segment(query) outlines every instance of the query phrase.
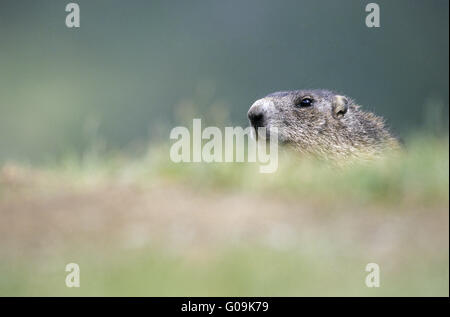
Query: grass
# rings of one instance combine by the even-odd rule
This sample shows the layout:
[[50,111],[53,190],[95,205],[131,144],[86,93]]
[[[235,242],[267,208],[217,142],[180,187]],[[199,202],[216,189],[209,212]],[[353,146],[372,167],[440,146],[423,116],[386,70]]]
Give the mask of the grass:
[[[3,222],[0,226],[0,296],[99,296],[434,296],[449,296],[448,214],[449,196],[449,138],[414,137],[408,140],[405,152],[374,162],[336,168],[314,160],[297,158],[288,153],[281,154],[278,172],[271,174],[260,174],[256,164],[238,163],[232,164],[174,163],[169,160],[169,146],[152,147],[143,157],[131,158],[121,153],[100,156],[95,150],[79,158],[73,155],[57,163],[39,167],[27,167],[10,163],[3,166],[0,178],[0,212]],[[381,266],[381,288],[366,288],[365,283],[365,264],[375,262]],[[81,269],[81,288],[65,287],[65,263],[77,262]],[[130,228],[133,235],[140,234],[140,243],[131,245]]]
[[[395,204],[407,201],[413,204],[432,204],[448,201],[449,171],[449,137],[439,138],[421,136],[412,138],[407,143],[404,152],[370,163],[355,163],[342,168],[334,168],[323,162],[310,159],[298,159],[295,153],[280,152],[278,171],[271,174],[260,174],[256,163],[172,163],[169,158],[169,147],[165,145],[150,148],[147,154],[137,159],[131,159],[118,155],[102,156],[86,154],[81,160],[72,156],[49,168],[59,176],[65,175],[70,183],[78,183],[83,186],[90,183],[94,184],[111,179],[145,185],[162,178],[176,183],[182,183],[201,188],[215,188],[264,193],[334,203],[345,202]],[[325,193],[326,199],[322,199]]]
[[27,265],[22,262],[17,266],[8,266],[4,263],[0,266],[2,273],[0,295],[5,296],[139,296],[399,296],[448,296],[448,259],[423,260],[418,257],[403,259],[403,266],[382,270],[380,288],[367,288],[364,282],[367,274],[364,269],[368,259],[331,255],[320,257],[294,250],[280,251],[255,246],[226,249],[206,260],[187,259],[181,256],[169,255],[165,251],[150,249],[123,252],[119,255],[109,255],[101,258],[84,255],[83,261],[77,256],[81,276],[79,288],[66,288],[64,282],[66,273],[64,271],[65,262],[62,258]]

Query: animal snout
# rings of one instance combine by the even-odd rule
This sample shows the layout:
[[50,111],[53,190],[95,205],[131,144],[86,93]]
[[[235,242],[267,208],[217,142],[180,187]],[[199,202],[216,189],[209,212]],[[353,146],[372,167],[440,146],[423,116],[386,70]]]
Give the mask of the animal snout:
[[250,109],[248,113],[248,117],[252,126],[256,128],[265,126],[264,125],[265,117],[264,113],[261,108],[258,108],[254,109]]
[[273,107],[273,103],[270,101],[263,99],[259,99],[261,100],[256,101],[250,108],[248,112],[248,117],[251,124],[254,128],[263,127],[267,124],[266,123],[271,107]]

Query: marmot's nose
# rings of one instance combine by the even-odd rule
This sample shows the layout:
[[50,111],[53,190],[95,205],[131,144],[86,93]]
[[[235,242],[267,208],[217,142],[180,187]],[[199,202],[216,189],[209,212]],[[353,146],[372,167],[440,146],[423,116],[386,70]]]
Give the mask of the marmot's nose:
[[267,112],[268,108],[272,105],[268,100],[264,99],[260,99],[255,102],[250,108],[248,112],[248,117],[252,126],[256,128],[260,127],[264,127],[267,119]]
[[259,107],[252,107],[248,112],[248,117],[252,126],[256,128],[261,127],[265,126],[264,125],[265,116],[263,110]]

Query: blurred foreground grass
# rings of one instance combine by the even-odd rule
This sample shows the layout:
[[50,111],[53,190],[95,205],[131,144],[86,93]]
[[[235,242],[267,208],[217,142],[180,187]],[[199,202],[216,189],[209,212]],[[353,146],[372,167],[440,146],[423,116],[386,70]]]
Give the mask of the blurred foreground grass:
[[[304,254],[298,250],[276,250],[265,247],[241,247],[224,249],[207,261],[168,254],[162,250],[144,249],[99,256],[98,251],[80,257],[74,254],[45,261],[31,263],[24,261],[19,264],[1,263],[0,296],[205,296],[448,296],[448,260],[444,254],[439,258],[408,257],[401,265],[392,267],[387,263],[378,263],[382,269],[380,288],[369,288],[365,286],[364,281],[367,274],[364,270],[368,260],[357,256],[341,256],[334,254],[322,257],[312,254]],[[66,274],[63,270],[69,259],[75,259],[80,266],[80,288],[67,288],[64,283]]]
[[170,181],[200,188],[216,188],[267,193],[274,195],[317,200],[323,203],[371,203],[392,204],[409,202],[423,204],[439,204],[448,200],[449,170],[449,137],[441,138],[426,136],[416,136],[408,140],[404,152],[370,163],[354,163],[342,168],[333,167],[326,163],[311,159],[299,159],[295,153],[280,152],[278,171],[271,174],[258,173],[259,164],[255,163],[172,163],[169,156],[169,146],[165,145],[150,148],[146,155],[134,160],[122,155],[100,156],[96,151],[88,152],[81,159],[70,155],[59,164],[53,165],[49,168],[60,176],[65,175],[71,183],[77,183],[82,186],[100,183],[112,179],[124,182],[138,183],[144,185],[161,178]]
[[[70,156],[61,162],[38,168],[8,163],[3,166],[0,181],[0,241],[0,296],[32,295],[93,296],[99,295],[202,296],[309,296],[317,295],[366,296],[449,296],[448,221],[449,189],[449,138],[414,137],[408,141],[405,152],[373,163],[357,164],[338,169],[313,160],[302,160],[285,153],[280,158],[278,171],[273,174],[259,174],[257,164],[208,164],[204,163],[176,164],[169,161],[169,146],[152,147],[143,157],[131,158],[122,153],[103,155],[91,150],[81,158]],[[77,262],[81,268],[81,289],[65,288],[65,263]],[[377,262],[381,268],[381,287],[377,289],[365,287],[365,264]]]

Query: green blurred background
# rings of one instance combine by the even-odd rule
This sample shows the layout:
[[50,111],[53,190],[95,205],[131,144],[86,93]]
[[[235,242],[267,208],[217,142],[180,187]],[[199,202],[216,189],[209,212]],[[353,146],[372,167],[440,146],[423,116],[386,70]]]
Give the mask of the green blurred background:
[[449,39],[449,3],[445,0],[421,1],[377,1],[381,9],[381,28],[365,27],[365,6],[369,1],[350,0],[342,1],[249,1],[77,1],[81,10],[81,29],[70,29],[65,26],[65,5],[70,1],[0,1],[0,161],[13,160],[36,162],[60,156],[68,151],[81,154],[96,138],[101,139],[103,148],[116,149],[130,148],[137,144],[162,140],[167,142],[170,129],[193,117],[206,118],[211,109],[222,124],[247,125],[246,112],[253,101],[273,91],[306,88],[324,88],[336,90],[352,97],[363,106],[385,117],[396,133],[404,137],[425,126],[433,129],[438,133],[448,131]]

